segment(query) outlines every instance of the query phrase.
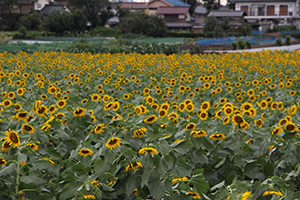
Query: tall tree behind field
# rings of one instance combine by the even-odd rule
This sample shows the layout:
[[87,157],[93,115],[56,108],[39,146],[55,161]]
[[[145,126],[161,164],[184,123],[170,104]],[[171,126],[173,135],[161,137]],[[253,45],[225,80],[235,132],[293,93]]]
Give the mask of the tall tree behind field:
[[18,22],[21,16],[17,7],[16,6],[18,2],[18,0],[0,0],[0,11],[1,15],[0,24],[1,28],[2,28],[6,30],[17,30],[18,28],[19,23]]
[[83,11],[88,20],[88,21],[92,23],[92,27],[94,28],[101,25],[104,25],[107,21],[112,15],[110,11],[112,7],[111,3],[107,0],[69,0],[69,4],[72,10],[73,9],[79,9]]

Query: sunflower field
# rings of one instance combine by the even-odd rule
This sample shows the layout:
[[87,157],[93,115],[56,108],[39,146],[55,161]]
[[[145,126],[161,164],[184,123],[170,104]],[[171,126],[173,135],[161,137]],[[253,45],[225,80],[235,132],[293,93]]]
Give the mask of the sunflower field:
[[44,52],[10,54],[6,52],[0,54],[0,114],[0,199],[53,199],[57,200],[76,199],[205,199],[209,200],[242,199],[274,200],[279,199],[300,199],[300,134],[299,130],[300,122],[300,93],[299,74],[300,52],[266,51],[255,53],[239,53],[194,55],[188,54],[149,54],[71,53],[50,51]]

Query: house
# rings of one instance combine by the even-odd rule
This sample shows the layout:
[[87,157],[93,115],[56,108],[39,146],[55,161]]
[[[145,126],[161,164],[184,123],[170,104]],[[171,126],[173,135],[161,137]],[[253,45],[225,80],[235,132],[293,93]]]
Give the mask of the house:
[[147,7],[146,3],[138,2],[122,2],[121,4],[121,8],[126,8],[134,12],[135,11],[140,11],[147,12]]
[[156,10],[156,14],[161,16],[167,24],[168,30],[173,31],[191,31],[192,25],[189,23],[188,23],[190,20],[189,7],[185,6],[178,6],[174,7],[166,6],[161,6]]
[[263,31],[273,27],[275,25],[295,25],[300,30],[300,16],[299,18],[300,10],[300,0],[231,0],[231,3],[235,3],[235,11],[243,11],[248,15],[244,17],[248,22],[253,23],[259,23],[260,25],[259,30]]
[[208,15],[208,17],[216,17],[219,21],[223,21],[227,20],[230,27],[231,26],[237,26],[241,25],[246,22],[245,19],[246,14],[245,11],[241,11],[225,10],[212,10]]
[[9,0],[4,0],[0,2],[0,3],[5,5],[6,4],[11,6],[4,6],[1,8],[11,8],[10,11],[9,11],[5,9],[1,10],[0,13],[4,15],[7,14],[9,14],[9,12],[19,14],[21,15],[26,14],[32,10],[34,9],[35,3],[38,1],[36,0],[27,0],[29,1],[24,0],[20,0],[15,3],[13,3]]
[[169,30],[174,31],[192,31],[192,26],[194,26],[190,23],[191,17],[189,11],[190,5],[180,0],[152,0],[147,3],[147,13],[151,15],[152,14],[154,14],[162,16],[162,17],[166,23]]
[[46,15],[48,15],[52,13],[53,12],[57,11],[61,13],[66,12],[71,12],[65,5],[61,4],[55,4],[54,2],[50,2],[50,3],[45,5],[41,10],[41,14]]
[[205,16],[207,12],[207,8],[203,6],[197,6],[194,11],[193,16],[195,18],[195,22],[203,25],[205,20]]

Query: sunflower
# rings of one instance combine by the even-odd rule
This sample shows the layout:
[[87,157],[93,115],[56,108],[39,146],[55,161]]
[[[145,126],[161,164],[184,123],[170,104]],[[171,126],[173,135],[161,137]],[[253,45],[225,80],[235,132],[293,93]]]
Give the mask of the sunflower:
[[136,106],[134,109],[134,111],[137,115],[141,115],[142,114],[142,110],[140,106]]
[[146,97],[146,104],[150,104],[150,105],[154,103],[154,100],[150,95]]
[[100,97],[98,94],[94,94],[90,96],[92,100],[92,101],[97,102],[99,101]]
[[223,119],[223,123],[224,125],[229,123],[230,121],[230,116],[228,116]]
[[16,131],[9,129],[10,130],[6,131],[5,132],[7,136],[6,139],[9,143],[11,145],[15,148],[17,147],[18,148],[21,144],[18,133]]
[[36,114],[38,114],[38,116],[45,116],[46,112],[47,114],[48,108],[46,106],[42,105],[36,110]]
[[52,166],[55,164],[52,160],[47,158],[43,158],[43,160],[50,162]]
[[17,95],[20,96],[22,96],[24,94],[24,90],[21,88],[20,87],[17,91]]
[[38,149],[38,145],[37,145],[33,143],[28,143],[27,146],[30,146],[32,150],[33,150],[37,151]]
[[35,130],[31,125],[27,124],[23,124],[22,127],[22,134],[24,131],[25,130],[30,134],[35,132]]
[[233,124],[235,125],[239,125],[240,126],[244,124],[245,122],[243,118],[240,114],[236,114],[238,115],[233,115],[231,121],[232,119]]
[[65,107],[67,103],[66,104],[66,100],[59,100],[57,103],[57,107],[61,109]]
[[120,146],[121,142],[121,139],[116,137],[112,137],[111,140],[110,138],[106,144],[106,147],[111,150],[111,149],[115,149],[116,147]]
[[183,103],[180,103],[179,106],[179,111],[182,112],[186,109],[186,105],[183,101]]
[[206,136],[207,132],[203,130],[198,130],[200,131],[191,131],[190,135],[192,135],[194,137],[202,137]]
[[112,98],[108,95],[104,95],[102,99],[103,99],[104,103],[106,103]]
[[268,102],[265,100],[261,100],[260,105],[261,110],[262,109],[266,109],[268,106]]
[[192,195],[192,198],[195,199],[201,199],[200,195],[198,193],[190,191],[189,191],[184,194],[186,195]]
[[25,122],[28,123],[34,118],[34,116],[30,114],[26,117]]
[[283,129],[279,127],[275,127],[272,132],[273,135],[278,135],[282,133],[283,131]]
[[163,103],[160,107],[160,109],[162,109],[168,111],[170,107],[171,106],[167,103]]
[[192,122],[188,124],[187,124],[185,128],[188,130],[195,129],[196,128],[196,124]]
[[154,123],[158,118],[154,115],[152,115],[150,116],[145,119],[144,120],[145,123],[150,124]]
[[8,98],[13,99],[15,97],[15,93],[13,92],[9,92],[7,95]]
[[253,120],[255,121],[255,125],[261,128],[264,123],[262,119],[257,119],[259,120]]
[[78,108],[74,110],[73,115],[76,117],[83,117],[86,112],[86,109],[82,108]]
[[112,108],[115,112],[116,111],[120,108],[120,103],[117,101],[113,102],[113,104]]
[[9,100],[7,99],[6,98],[3,102],[4,107],[9,107],[14,104]]
[[286,118],[284,118],[280,120],[279,121],[278,125],[281,126],[285,125],[288,121]]
[[283,194],[279,191],[271,191],[267,190],[269,191],[265,191],[263,195],[264,196],[272,195],[275,194],[279,196],[283,196]]
[[194,104],[192,103],[190,103],[186,105],[186,110],[189,112],[193,112],[194,110]]
[[1,148],[2,152],[8,152],[11,146],[9,142],[10,141],[8,141],[5,139],[4,143],[3,143]]
[[7,161],[2,157],[0,157],[0,165],[4,165],[2,166],[6,165]]
[[241,197],[241,200],[247,200],[248,198],[253,196],[251,193],[251,191],[246,191],[248,192],[244,192]]
[[225,115],[230,116],[232,113],[233,115],[233,108],[231,107],[225,107],[224,111]]
[[125,172],[129,172],[129,171],[138,169],[139,167],[143,167],[141,163],[142,162],[134,162],[126,166],[125,171]]
[[145,128],[140,128],[136,130],[135,129],[133,136],[132,134],[132,138],[138,137],[141,138],[146,135],[144,133],[148,130]]
[[80,150],[78,154],[86,157],[86,156],[94,154],[93,153],[93,151],[89,149],[85,148],[84,148],[80,149]]
[[209,137],[211,139],[215,141],[220,140],[221,140],[225,139],[225,135],[223,134],[217,133],[219,134],[214,134]]
[[161,118],[165,118],[166,117],[168,113],[167,111],[168,110],[160,109],[159,114],[160,119]]
[[290,132],[298,131],[299,130],[297,126],[293,123],[292,122],[288,122],[284,127],[286,128],[284,129]]
[[140,149],[138,153],[141,154],[145,154],[150,153],[152,155],[157,154],[158,156],[159,153],[155,148],[151,147],[142,147],[144,148]]
[[24,120],[26,119],[28,112],[26,111],[22,112],[20,112],[16,114],[16,117],[18,121],[21,120],[25,121]]
[[172,182],[173,184],[177,182],[183,181],[187,181],[188,179],[188,178],[184,176],[185,177],[180,178],[176,178],[172,179]]
[[40,129],[40,130],[47,131],[51,128],[51,125],[50,124],[47,124],[43,125]]
[[[155,109],[153,110],[158,110],[159,106],[159,105],[155,103],[151,105],[151,108]],[[300,104],[299,103],[299,105],[300,105]]]
[[98,124],[93,130],[94,133],[99,134],[102,132],[105,126],[105,124]]
[[207,120],[208,116],[208,113],[206,111],[202,111],[198,116],[199,116],[201,120]]

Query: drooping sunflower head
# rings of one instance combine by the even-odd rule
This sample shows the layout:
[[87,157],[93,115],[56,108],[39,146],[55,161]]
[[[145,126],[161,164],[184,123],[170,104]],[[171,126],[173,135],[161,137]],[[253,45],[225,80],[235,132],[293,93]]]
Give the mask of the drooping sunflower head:
[[84,116],[85,112],[86,114],[86,109],[82,108],[78,108],[74,110],[73,115],[76,117],[80,117]]
[[16,131],[9,129],[10,130],[6,131],[5,132],[7,136],[6,139],[9,143],[11,145],[15,148],[18,148],[21,144],[18,133]]
[[106,144],[106,147],[111,150],[111,149],[115,149],[116,147],[120,146],[121,142],[121,139],[116,137],[112,137],[111,140],[110,138]]
[[27,116],[28,112],[26,111],[22,112],[20,112],[16,114],[16,118],[19,120],[25,120]]
[[220,140],[221,140],[225,139],[225,135],[223,134],[218,133],[216,134],[212,134],[209,138],[215,141]]
[[158,118],[154,115],[152,115],[150,116],[145,119],[144,120],[145,123],[150,124],[154,123]]
[[80,150],[78,154],[86,157],[86,156],[94,154],[93,153],[93,151],[89,149],[85,148],[84,148],[80,149]]
[[23,124],[22,127],[22,134],[24,131],[25,130],[30,134],[35,132],[35,130],[31,125],[27,124]]

